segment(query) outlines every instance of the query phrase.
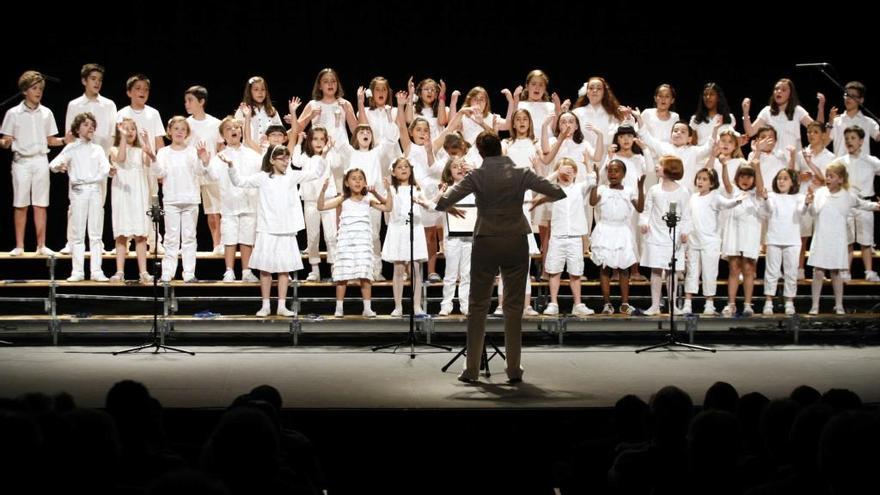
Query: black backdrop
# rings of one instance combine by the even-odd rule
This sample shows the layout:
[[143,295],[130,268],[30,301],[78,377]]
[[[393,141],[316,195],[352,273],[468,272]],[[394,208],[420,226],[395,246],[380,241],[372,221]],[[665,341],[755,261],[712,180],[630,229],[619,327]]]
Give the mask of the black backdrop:
[[[327,65],[336,69],[349,99],[376,74],[388,77],[394,90],[403,89],[408,76],[443,78],[450,88],[464,92],[478,83],[489,90],[494,110],[503,114],[507,105],[499,90],[522,84],[528,71],[538,67],[549,73],[551,90],[571,99],[590,75],[604,75],[623,104],[651,107],[654,86],[666,81],[677,89],[677,111],[686,119],[693,113],[702,85],[709,80],[722,84],[738,120],[742,97],[752,97],[752,118],[767,101],[774,82],[783,76],[794,79],[804,107],[814,115],[816,90],[825,92],[830,103],[842,107],[841,94],[815,69],[795,69],[795,63],[829,61],[842,81],[858,78],[868,85],[867,103],[870,108],[878,90],[871,52],[876,46],[866,25],[846,20],[866,13],[829,10],[808,11],[802,6],[716,2],[681,6],[668,2],[652,6],[630,0],[601,6],[596,2],[413,2],[357,3],[326,0],[321,2],[248,1],[230,5],[216,4],[83,3],[52,8],[45,4],[13,3],[5,5],[1,98],[15,93],[18,74],[27,69],[36,69],[62,80],[48,83],[43,102],[54,111],[60,130],[68,101],[82,94],[78,73],[82,64],[95,61],[107,67],[103,95],[114,100],[120,108],[128,104],[124,86],[127,76],[142,71],[153,80],[149,104],[159,109],[163,119],[183,113],[183,90],[198,83],[209,88],[208,112],[221,118],[238,106],[247,77],[260,74],[268,80],[274,104],[286,109],[286,100],[294,95],[308,101],[316,73]],[[58,250],[65,241],[66,177],[53,174],[47,245]],[[8,174],[11,153],[3,150],[0,159],[4,176],[0,183],[0,249],[13,248],[11,184]],[[203,218],[199,227],[199,249],[208,249],[211,242]],[[34,249],[33,230],[29,219],[26,248]],[[104,239],[110,245],[109,215]]]

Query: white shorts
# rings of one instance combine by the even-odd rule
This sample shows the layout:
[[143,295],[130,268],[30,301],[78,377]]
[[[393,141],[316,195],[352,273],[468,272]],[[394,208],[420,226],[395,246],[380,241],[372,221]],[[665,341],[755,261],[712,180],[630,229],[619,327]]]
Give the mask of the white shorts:
[[549,274],[557,274],[562,272],[565,267],[570,276],[579,276],[583,275],[584,269],[584,258],[582,236],[564,237],[551,236],[545,262],[545,271]]
[[220,211],[221,205],[219,183],[216,182],[200,186],[202,205],[205,214],[220,214],[221,210]]
[[241,244],[253,246],[255,242],[256,234],[256,214],[242,214],[240,215],[223,215],[221,218],[221,244],[227,246]]
[[50,189],[50,178],[49,163],[46,156],[42,155],[12,161],[13,207],[22,208],[32,206],[49,207]]
[[848,243],[857,243],[862,246],[873,246],[874,242],[874,216],[875,212],[857,209],[852,209],[847,219],[848,237]]

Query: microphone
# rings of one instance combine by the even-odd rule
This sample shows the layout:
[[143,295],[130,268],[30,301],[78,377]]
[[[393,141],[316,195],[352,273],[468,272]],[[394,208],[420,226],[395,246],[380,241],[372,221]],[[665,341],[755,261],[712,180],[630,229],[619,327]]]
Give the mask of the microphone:
[[152,218],[154,222],[157,222],[159,218],[163,216],[164,214],[159,201],[159,196],[154,194],[155,195],[151,195],[150,204],[150,209],[145,213]]
[[819,63],[811,63],[795,64],[796,69],[797,68],[804,68],[817,67],[821,67],[823,68],[831,65],[828,63],[821,62]]
[[159,207],[159,196],[157,195],[152,195],[151,198],[151,207],[155,208]]
[[670,216],[674,216],[676,215],[677,203],[676,201],[671,201],[669,207],[669,214]]
[[662,217],[662,218],[670,229],[674,228],[677,224],[680,218],[677,214],[677,201],[671,201],[669,205],[669,209],[667,214]]

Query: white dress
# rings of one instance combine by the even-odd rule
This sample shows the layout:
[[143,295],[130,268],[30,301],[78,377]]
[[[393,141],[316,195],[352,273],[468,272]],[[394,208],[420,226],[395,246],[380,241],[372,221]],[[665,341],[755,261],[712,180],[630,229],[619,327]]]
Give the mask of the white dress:
[[[387,228],[386,235],[382,250],[382,260],[389,262],[410,262],[410,225],[407,221],[410,207],[410,186],[400,186],[395,192],[393,188],[389,191],[394,193],[393,208]],[[418,204],[413,204],[413,261],[427,261],[427,248],[425,234],[422,222],[422,207]],[[421,195],[421,191],[417,190],[413,194]]]
[[[722,258],[726,259],[730,256],[741,256],[755,260],[758,258],[761,242],[761,223],[758,217],[759,208],[754,189],[748,191],[748,196],[741,203],[730,210],[723,232],[721,250]],[[734,185],[732,196],[737,198],[743,191]]]
[[603,212],[602,218],[598,221],[591,234],[591,259],[598,267],[621,268],[627,268],[633,265],[637,260],[635,254],[635,240],[630,226],[633,213],[635,209],[632,204],[632,199],[637,198],[631,188],[613,189],[605,185],[600,185],[597,192],[601,199],[597,205],[601,207]]
[[676,229],[675,249],[676,259],[676,271],[684,271],[685,261],[685,254],[684,245],[681,241],[681,234],[690,232],[692,227],[688,205],[690,195],[685,187],[680,187],[672,191],[666,191],[662,189],[663,183],[652,186],[646,193],[644,209],[640,219],[640,225],[648,225],[648,232],[644,237],[644,248],[641,252],[640,266],[667,270],[671,262],[673,242],[670,231],[662,217],[668,213],[673,200],[677,203],[679,219]]
[[849,268],[847,229],[847,218],[853,208],[874,211],[874,204],[859,198],[849,190],[842,189],[832,194],[826,186],[816,190],[810,209],[815,219],[815,231],[811,241],[809,257],[807,263],[814,267],[833,270]]
[[145,213],[150,209],[149,186],[147,180],[147,172],[143,163],[143,150],[138,147],[126,147],[126,157],[122,163],[116,163],[116,175],[112,178],[111,191],[111,212],[113,232],[114,237],[146,236],[150,231],[151,218]]
[[371,196],[367,195],[359,201],[348,198],[342,202],[337,237],[337,249],[335,262],[332,271],[333,282],[361,279],[373,280],[373,263],[372,230],[370,218],[371,210],[370,202]]

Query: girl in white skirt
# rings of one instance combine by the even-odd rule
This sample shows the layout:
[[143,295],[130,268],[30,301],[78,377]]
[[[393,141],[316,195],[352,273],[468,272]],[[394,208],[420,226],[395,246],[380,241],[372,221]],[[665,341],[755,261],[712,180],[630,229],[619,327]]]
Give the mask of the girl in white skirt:
[[257,215],[257,231],[254,249],[247,268],[260,270],[262,306],[256,315],[262,317],[270,315],[270,295],[273,272],[278,275],[278,301],[277,314],[281,316],[291,316],[295,314],[286,307],[286,295],[289,282],[288,272],[300,270],[303,266],[296,238],[297,232],[305,228],[302,206],[297,188],[300,183],[321,178],[327,163],[323,160],[316,160],[316,167],[301,171],[290,169],[290,152],[283,144],[270,147],[263,159],[261,172],[247,177],[239,177],[237,171],[221,152],[218,156],[227,163],[230,181],[237,187],[259,188],[259,201]]
[[[333,280],[336,284],[336,302],[335,317],[344,317],[343,304],[347,283],[352,280],[359,280],[361,288],[364,317],[375,317],[376,313],[371,308],[371,284],[373,277],[371,208],[387,212],[393,209],[393,201],[390,196],[386,199],[371,186],[367,186],[366,174],[360,168],[353,168],[346,172],[343,182],[343,194],[327,201],[323,198],[329,185],[329,178],[325,179],[316,205],[319,211],[338,209],[337,257],[332,269]],[[383,183],[387,189],[388,181],[384,178]]]
[[[610,300],[610,279],[613,271],[618,271],[621,294],[620,313],[631,314],[634,308],[629,305],[629,271],[631,266],[637,262],[635,254],[635,239],[630,226],[634,212],[642,212],[644,208],[644,183],[647,176],[643,174],[638,178],[637,191],[623,185],[622,181],[627,171],[626,165],[620,159],[612,159],[605,168],[608,184],[591,189],[589,202],[591,206],[600,208],[602,212],[591,234],[591,259],[600,269],[600,282],[604,303],[603,314],[609,315],[615,312]],[[598,167],[594,165],[596,174],[599,175]]]
[[[815,229],[810,248],[807,263],[813,267],[812,286],[812,306],[808,314],[815,315],[819,313],[819,300],[826,271],[830,271],[835,301],[835,314],[845,314],[843,303],[843,281],[839,271],[849,269],[847,219],[853,208],[871,211],[880,210],[880,203],[867,201],[859,198],[849,190],[848,172],[845,165],[840,160],[827,165],[824,176],[826,186],[818,189],[814,194],[809,191],[805,201],[815,219]],[[813,173],[820,177],[820,171],[813,166]]]
[[[392,168],[391,188],[388,195],[393,197],[393,205],[382,251],[382,260],[394,264],[393,285],[395,308],[390,316],[403,316],[402,298],[405,273],[411,259],[416,263],[412,275],[412,289],[414,293],[414,315],[425,315],[421,303],[422,269],[421,264],[428,259],[425,232],[422,223],[422,207],[433,208],[423,195],[413,175],[413,168],[408,158],[402,157],[394,161]],[[413,244],[412,255],[410,249],[410,228],[413,228]],[[409,214],[411,205],[413,214],[412,227],[409,222]]]
[[151,218],[145,214],[150,209],[149,188],[145,168],[149,167],[154,157],[146,130],[139,132],[133,119],[124,118],[117,126],[117,132],[109,156],[114,173],[111,186],[111,206],[113,234],[116,246],[116,273],[109,279],[113,282],[124,282],[124,268],[129,239],[134,236],[140,282],[144,284],[152,283],[153,278],[147,270],[147,236],[150,231]]
[[[722,239],[721,254],[729,262],[728,291],[728,303],[722,311],[722,316],[729,317],[736,313],[735,299],[740,286],[739,275],[743,276],[744,305],[742,315],[747,317],[753,315],[752,300],[757,259],[759,254],[761,237],[761,224],[758,218],[758,203],[755,195],[756,177],[754,165],[748,164],[739,165],[732,183],[729,178],[728,161],[724,156],[719,156],[722,166],[721,177],[728,197],[742,198],[741,203],[733,208],[727,220]],[[742,196],[742,192],[748,192],[747,196]]]

